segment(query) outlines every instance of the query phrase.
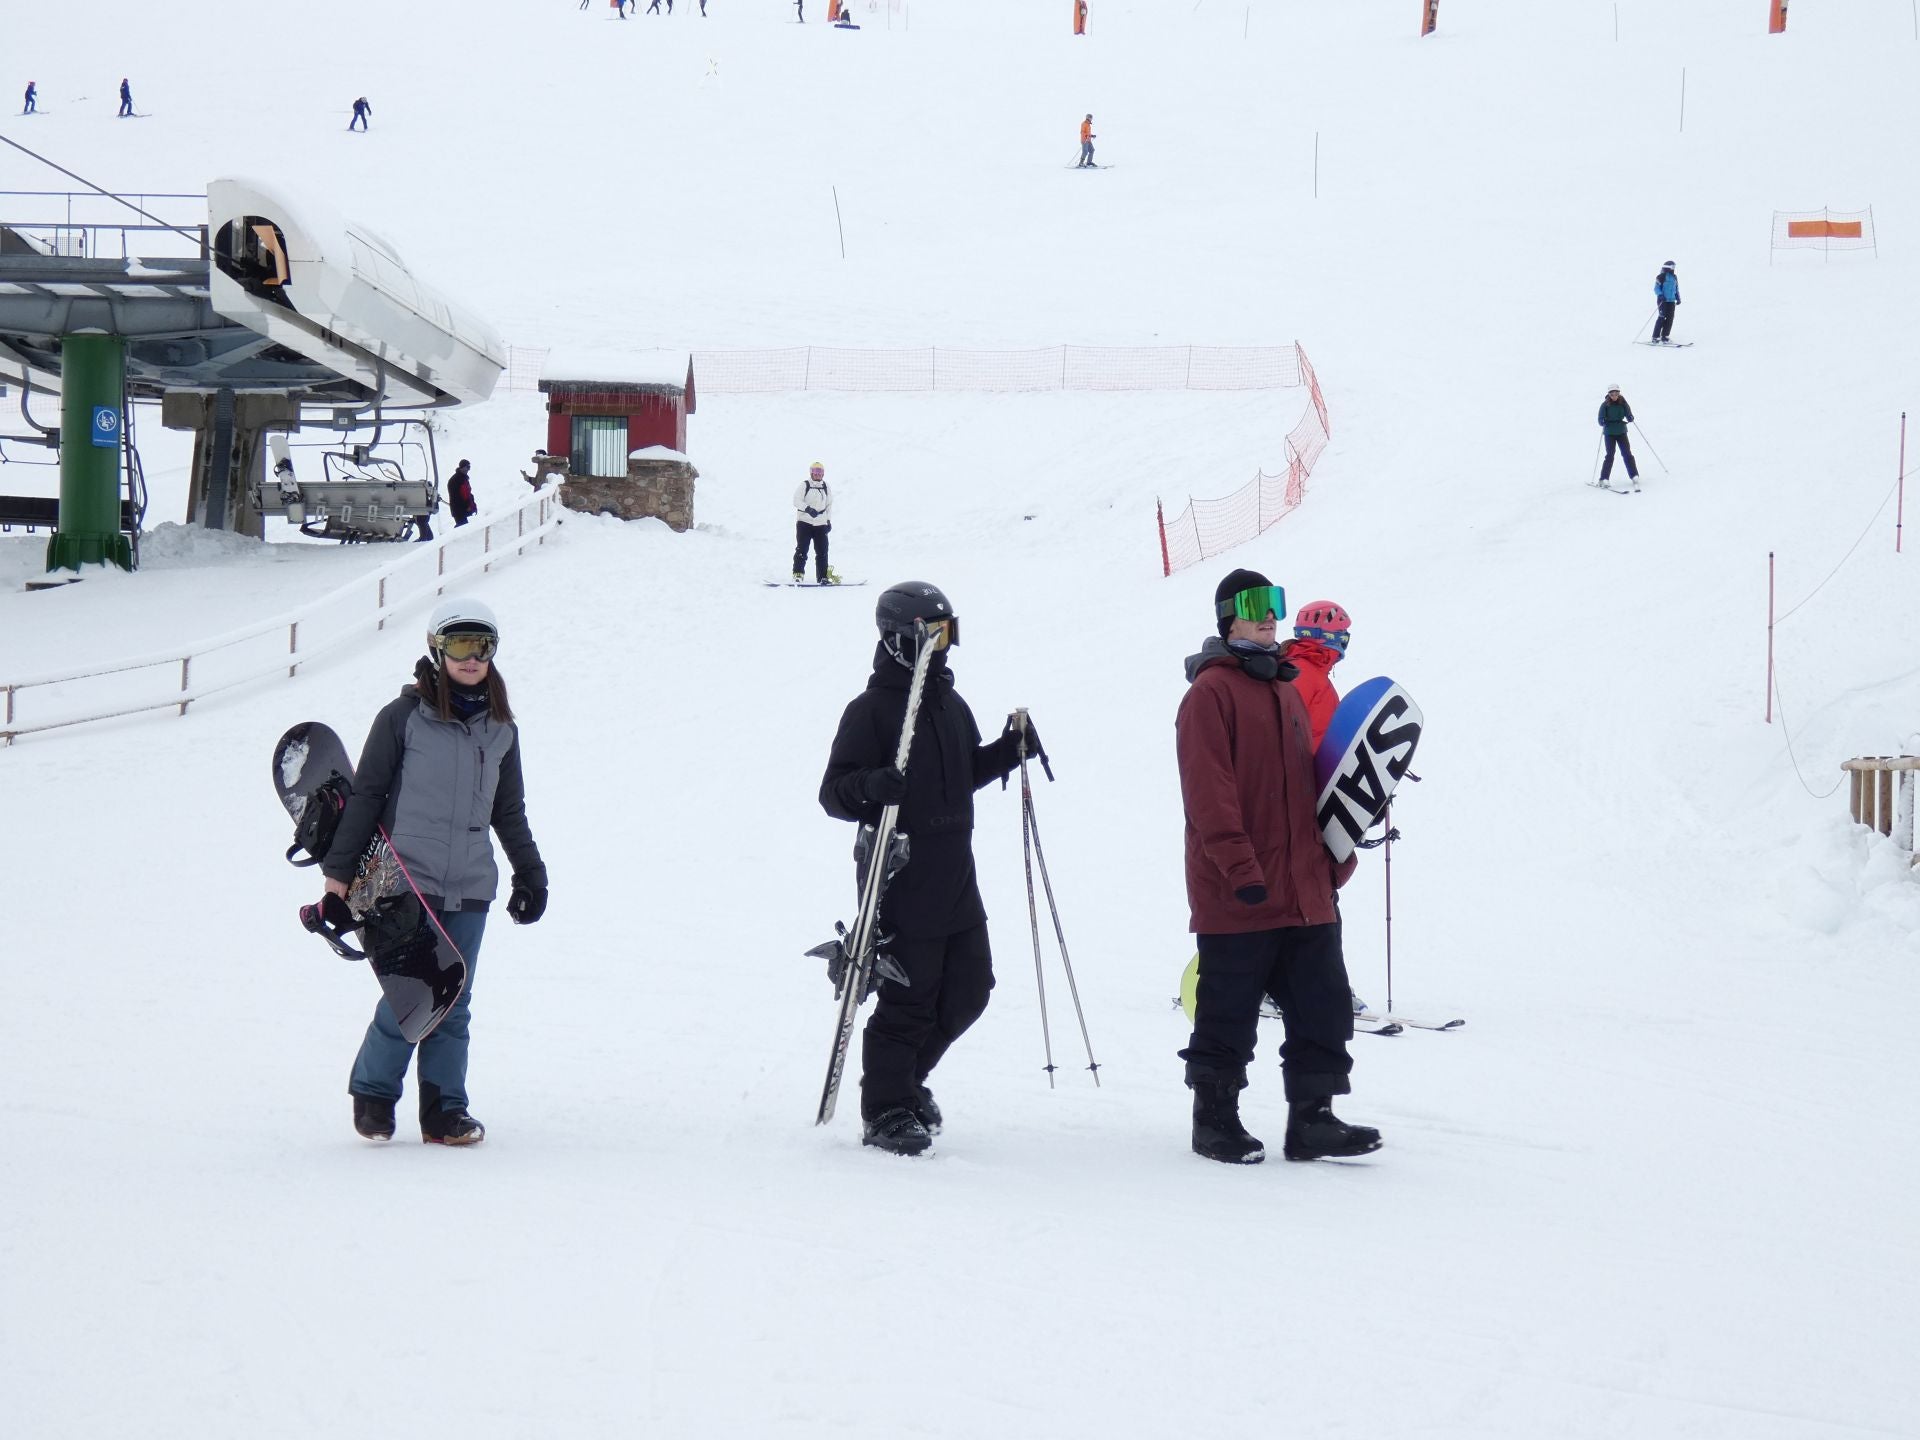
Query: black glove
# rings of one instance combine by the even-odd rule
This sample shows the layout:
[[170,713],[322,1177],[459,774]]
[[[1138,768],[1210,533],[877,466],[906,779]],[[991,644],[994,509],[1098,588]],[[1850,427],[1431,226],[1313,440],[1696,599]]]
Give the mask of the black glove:
[[1234,892],[1235,898],[1245,905],[1252,907],[1264,904],[1268,898],[1268,888],[1262,884],[1252,884],[1237,888]]
[[868,770],[861,780],[861,793],[868,802],[884,805],[897,805],[903,802],[907,795],[907,780],[903,772],[894,765]]
[[817,508],[811,507],[805,507],[805,513],[810,516],[818,516],[820,512]]
[[[1020,716],[1017,712],[1009,715],[1002,737],[1010,759],[1017,764],[1018,753],[1021,740]],[[1045,750],[1029,713],[1025,725],[1025,743],[1027,756],[1034,758],[1044,758]]]
[[548,887],[544,880],[533,880],[515,876],[506,909],[514,923],[530,925],[537,922],[543,915],[548,903]]

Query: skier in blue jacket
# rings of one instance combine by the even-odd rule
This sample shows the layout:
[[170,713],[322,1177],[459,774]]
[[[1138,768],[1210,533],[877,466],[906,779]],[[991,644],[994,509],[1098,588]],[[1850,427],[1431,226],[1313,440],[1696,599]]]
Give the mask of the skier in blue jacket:
[[1667,261],[1654,281],[1654,289],[1659,313],[1652,332],[1652,344],[1671,344],[1671,331],[1676,307],[1681,303],[1674,261]]

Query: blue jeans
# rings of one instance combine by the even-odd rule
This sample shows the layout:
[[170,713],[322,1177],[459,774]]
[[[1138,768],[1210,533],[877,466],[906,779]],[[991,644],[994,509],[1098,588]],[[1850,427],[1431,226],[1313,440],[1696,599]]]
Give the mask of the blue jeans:
[[[423,1110],[464,1108],[467,1104],[466,1077],[469,1043],[469,1008],[479,950],[488,916],[486,911],[435,912],[447,934],[466,960],[469,978],[459,998],[437,1027],[418,1046],[417,1074]],[[349,1089],[352,1094],[395,1100],[401,1098],[409,1060],[417,1048],[402,1037],[389,1003],[383,998],[378,1004],[352,1068]]]

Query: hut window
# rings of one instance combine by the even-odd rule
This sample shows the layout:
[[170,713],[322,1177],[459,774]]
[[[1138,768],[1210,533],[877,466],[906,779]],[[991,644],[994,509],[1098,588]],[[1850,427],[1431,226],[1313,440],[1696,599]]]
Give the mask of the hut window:
[[627,475],[627,421],[625,417],[575,416],[572,421],[570,470],[577,475],[604,477],[618,477]]

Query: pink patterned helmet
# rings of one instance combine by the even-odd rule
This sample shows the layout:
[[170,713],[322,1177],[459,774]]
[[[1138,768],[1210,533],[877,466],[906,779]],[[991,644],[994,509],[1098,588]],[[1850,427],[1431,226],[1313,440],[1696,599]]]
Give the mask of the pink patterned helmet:
[[1296,638],[1311,640],[1325,645],[1344,656],[1350,638],[1351,618],[1342,606],[1332,601],[1314,601],[1302,606],[1295,616],[1294,633]]

